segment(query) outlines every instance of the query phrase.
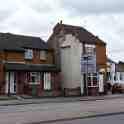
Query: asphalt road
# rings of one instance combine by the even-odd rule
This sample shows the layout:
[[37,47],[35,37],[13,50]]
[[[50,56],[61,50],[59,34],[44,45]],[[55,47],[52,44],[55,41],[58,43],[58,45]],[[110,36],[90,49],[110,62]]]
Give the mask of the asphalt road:
[[116,115],[103,117],[99,117],[86,119],[80,119],[69,121],[65,121],[59,122],[49,123],[52,124],[124,124],[124,114],[120,114],[122,115]]
[[33,104],[13,106],[0,106],[0,124],[22,124],[36,122],[41,122],[46,121],[63,119],[68,118],[82,117],[86,116],[90,116],[98,114],[102,114],[110,112],[110,113],[117,112],[124,112],[124,99],[122,98],[118,99],[105,100],[91,101],[81,101],[73,102],[51,103]]

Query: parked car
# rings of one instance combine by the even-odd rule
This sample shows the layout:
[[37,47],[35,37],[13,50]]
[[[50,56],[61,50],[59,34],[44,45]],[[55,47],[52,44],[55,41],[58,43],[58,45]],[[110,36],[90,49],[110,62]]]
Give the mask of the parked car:
[[119,83],[115,83],[112,87],[112,93],[124,93],[124,84]]

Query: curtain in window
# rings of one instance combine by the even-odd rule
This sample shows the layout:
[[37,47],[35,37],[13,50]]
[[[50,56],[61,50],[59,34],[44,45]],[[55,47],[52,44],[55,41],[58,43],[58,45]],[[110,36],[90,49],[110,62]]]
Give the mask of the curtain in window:
[[46,90],[50,90],[51,88],[51,74],[49,73],[44,73],[44,89]]

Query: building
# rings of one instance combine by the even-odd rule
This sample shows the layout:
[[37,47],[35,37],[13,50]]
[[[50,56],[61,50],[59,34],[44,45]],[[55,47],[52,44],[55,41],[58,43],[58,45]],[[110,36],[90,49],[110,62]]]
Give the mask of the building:
[[124,82],[124,62],[120,61],[117,63],[112,60],[109,58],[108,57],[107,64],[107,83],[111,83],[109,84],[114,85],[116,83],[122,84],[121,83],[123,84]]
[[53,50],[48,48],[48,46],[43,40],[38,37],[26,36],[10,34],[11,33],[0,33],[0,94],[6,94],[11,95],[9,94],[23,95],[27,95],[48,96],[57,96],[60,94],[59,69],[55,66],[54,61],[54,52]]
[[107,58],[107,83],[110,83],[112,86],[116,81],[115,82],[116,74],[117,63],[112,60],[113,59]]
[[61,74],[62,80],[61,85],[65,95],[96,95],[100,93],[104,93],[105,91],[106,68],[106,64],[107,60],[106,55],[106,43],[101,40],[96,36],[95,36],[91,33],[82,27],[64,24],[61,22],[57,24],[54,28],[52,33],[48,40],[48,45],[55,50],[55,62],[57,66],[57,67],[61,69]]
[[124,62],[120,61],[116,64],[116,69],[115,78],[114,79],[115,83],[122,84],[124,84]]

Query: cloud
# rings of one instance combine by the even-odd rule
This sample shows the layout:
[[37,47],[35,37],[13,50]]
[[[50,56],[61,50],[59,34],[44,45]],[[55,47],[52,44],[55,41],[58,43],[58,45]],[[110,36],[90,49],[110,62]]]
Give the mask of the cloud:
[[52,11],[56,10],[55,4],[54,3],[58,4],[56,3],[58,3],[57,0],[51,0],[53,1],[47,0],[41,0],[43,1],[39,0],[26,0],[25,2],[29,8],[31,8],[37,12],[40,13],[45,13],[54,12]]
[[[124,60],[124,41],[123,43],[124,37],[124,27],[123,25],[124,15],[123,13],[120,13],[116,14],[112,14],[102,15],[102,14],[98,16],[96,15],[92,15],[85,17],[81,17],[83,18],[79,20],[84,20],[84,23],[82,23],[82,27],[83,26],[91,32],[96,35],[101,39],[107,43],[107,55],[108,55],[113,58],[111,59],[118,60]],[[96,19],[97,17],[97,21]],[[120,56],[121,54],[121,58]]]
[[[10,3],[9,2],[5,0],[7,3],[7,8],[3,7],[6,11],[10,12],[10,10],[13,12],[12,14],[8,13],[4,15],[7,16],[8,14],[8,18],[6,17],[5,16],[3,23],[1,18],[0,21],[3,24],[0,24],[1,29],[0,30],[1,31],[7,32],[18,33],[24,34],[41,36],[45,39],[47,39],[49,34],[50,34],[50,30],[48,30],[54,26],[57,22],[59,20],[65,17],[66,14],[65,14],[64,10],[62,10],[59,4],[58,0],[51,0],[53,1],[45,0],[25,0],[27,1],[22,0],[18,0],[18,2],[15,2],[16,0],[13,0],[14,2]],[[16,9],[14,9],[13,11],[14,5]],[[10,9],[9,11],[8,6]],[[56,6],[55,4],[56,2]]]
[[19,9],[19,5],[18,7],[19,3],[18,5],[19,2],[13,1],[10,2],[10,0],[3,0],[5,1],[1,0],[0,1],[1,5],[0,6],[0,21],[3,21],[8,18],[13,14]]
[[109,13],[119,13],[124,12],[124,1],[122,0],[84,0],[86,1],[82,0],[75,1],[69,0],[61,0],[62,7],[63,7],[70,13],[68,14],[75,15],[73,14],[77,15],[81,15],[80,16],[84,15],[93,14],[99,14],[104,13],[102,14]]
[[10,32],[19,34],[30,35],[39,36],[44,39],[47,40],[52,31],[53,28],[58,21],[63,20],[63,24],[64,23],[75,25],[82,26],[91,31],[94,35],[98,35],[101,39],[107,42],[107,54],[116,60],[120,60],[118,59],[124,60],[124,53],[123,49],[124,43],[123,44],[124,34],[124,28],[123,24],[124,16],[124,1],[122,0],[107,0],[109,1],[103,0],[80,0],[76,1],[68,0],[0,0],[0,31],[3,32]]

